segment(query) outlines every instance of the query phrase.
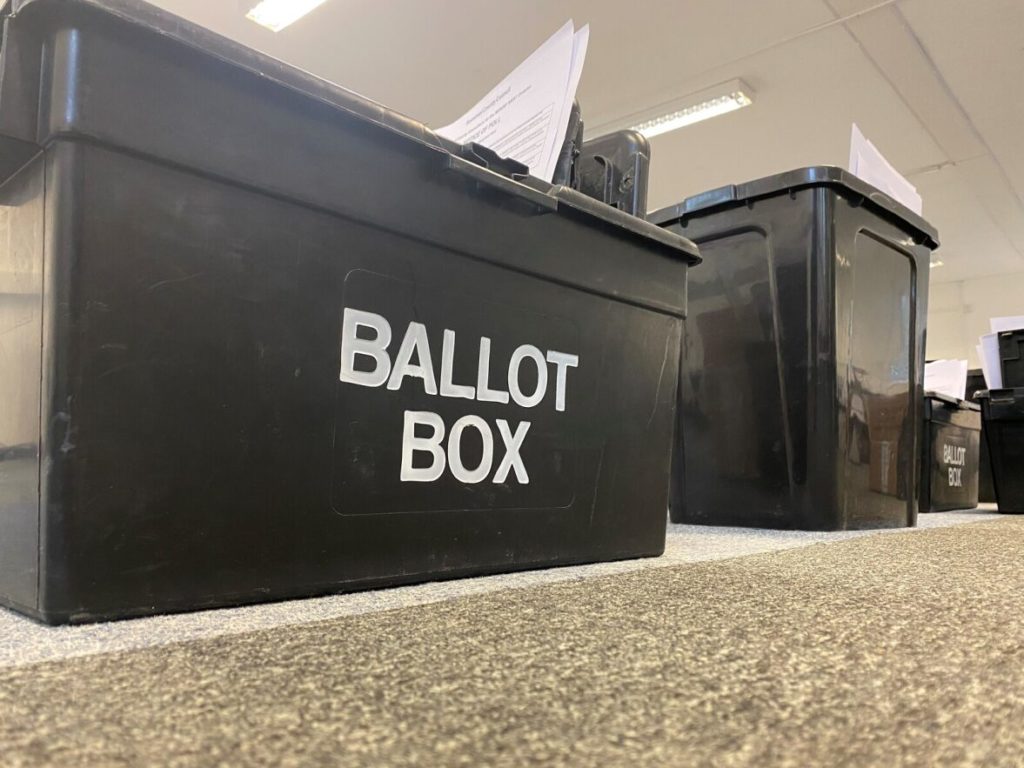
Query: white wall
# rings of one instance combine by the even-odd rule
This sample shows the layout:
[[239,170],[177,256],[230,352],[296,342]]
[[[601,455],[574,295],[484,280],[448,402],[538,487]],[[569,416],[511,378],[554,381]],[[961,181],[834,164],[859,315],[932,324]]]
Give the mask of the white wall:
[[929,291],[928,336],[926,354],[929,359],[969,359],[971,368],[981,367],[975,348],[979,336],[990,331],[989,318],[994,317],[1024,314],[1024,272],[946,283],[931,283]]

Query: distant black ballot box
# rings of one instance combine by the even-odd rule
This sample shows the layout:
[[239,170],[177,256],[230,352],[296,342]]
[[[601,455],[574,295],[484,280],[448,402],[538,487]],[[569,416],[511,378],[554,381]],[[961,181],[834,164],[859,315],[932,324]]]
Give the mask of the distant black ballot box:
[[982,407],[985,437],[988,446],[997,505],[1000,512],[1018,514],[1024,513],[1024,388],[1005,388],[978,392],[975,396]]
[[[991,463],[985,429],[985,422],[983,417],[981,428],[981,436],[979,458],[979,484],[978,499],[979,503],[995,503],[996,499],[992,476]],[[977,402],[976,394],[988,390],[981,368],[969,370],[966,392],[966,401],[971,402]]]
[[524,167],[473,145],[448,143],[419,123],[134,0],[15,0],[3,4],[0,65],[0,403],[0,602],[50,623],[81,622],[537,567],[661,554],[663,545],[687,269],[700,260],[692,242],[568,189],[531,178]]
[[673,521],[700,524],[831,530],[911,526],[916,522],[929,258],[937,243],[937,233],[925,220],[865,182],[838,168],[811,167],[709,191],[652,214],[649,219],[697,242],[705,263],[691,275],[682,353],[671,511]]
[[999,332],[997,336],[1002,383],[1004,388],[1024,388],[1024,328]]
[[975,508],[978,504],[979,484],[979,464],[981,433],[981,409],[979,405],[929,391],[924,397],[924,431],[922,445],[920,508],[921,513]]

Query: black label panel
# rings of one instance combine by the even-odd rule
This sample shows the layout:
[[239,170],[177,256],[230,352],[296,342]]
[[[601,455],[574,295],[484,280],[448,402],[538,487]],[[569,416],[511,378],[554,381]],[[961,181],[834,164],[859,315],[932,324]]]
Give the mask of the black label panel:
[[586,360],[579,357],[579,330],[566,318],[541,315],[360,270],[347,275],[340,318],[332,504],[341,515],[460,510],[562,508],[574,500],[580,391],[586,380]]

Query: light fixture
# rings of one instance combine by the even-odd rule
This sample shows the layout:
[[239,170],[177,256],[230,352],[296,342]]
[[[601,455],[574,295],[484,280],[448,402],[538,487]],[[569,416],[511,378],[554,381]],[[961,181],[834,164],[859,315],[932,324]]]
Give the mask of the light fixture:
[[277,33],[323,4],[327,0],[262,0],[246,14],[246,18]]
[[661,104],[651,109],[629,115],[619,120],[602,124],[587,132],[589,138],[626,128],[637,131],[649,138],[749,106],[753,103],[755,93],[743,80],[735,79],[678,99]]
[[936,259],[931,261],[930,262],[930,268],[938,268],[944,266],[944,261]]

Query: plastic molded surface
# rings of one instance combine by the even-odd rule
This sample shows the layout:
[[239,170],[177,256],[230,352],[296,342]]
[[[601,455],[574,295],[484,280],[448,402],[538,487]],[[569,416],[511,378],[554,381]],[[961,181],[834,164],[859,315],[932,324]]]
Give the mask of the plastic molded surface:
[[976,508],[978,503],[979,487],[979,460],[981,437],[981,406],[931,393],[925,395],[925,431],[922,446],[920,509],[922,513]]
[[593,139],[583,144],[580,156],[577,160],[577,188],[585,194],[635,216],[644,217],[646,212],[650,159],[650,147],[646,138],[636,131],[624,130]]
[[146,6],[125,0],[22,0],[6,20],[0,88],[0,213],[7,228],[0,259],[0,601],[50,622],[85,621],[559,564],[660,554],[663,549],[679,351],[688,266],[698,261],[693,243],[577,193],[515,176],[515,167],[477,148],[448,145],[414,122]]
[[[995,503],[996,499],[992,477],[991,464],[988,449],[988,442],[985,435],[984,419],[982,419],[979,459],[979,503]],[[975,394],[987,390],[987,387],[981,369],[973,369],[969,372],[966,393],[966,400],[970,402],[976,402]]]
[[814,529],[847,529],[915,525],[929,253],[936,239],[934,231],[916,217],[901,220],[894,202],[834,169],[805,169],[749,184],[714,191],[652,215],[651,220],[689,237],[700,245],[705,264],[691,274],[689,315],[685,327],[671,514],[677,522]]
[[979,393],[977,397],[982,406],[985,433],[988,444],[997,503],[1000,512],[1011,513],[1024,513],[1024,388],[994,390]]
[[1024,330],[1002,331],[998,336],[998,340],[1003,388],[1024,388]]

